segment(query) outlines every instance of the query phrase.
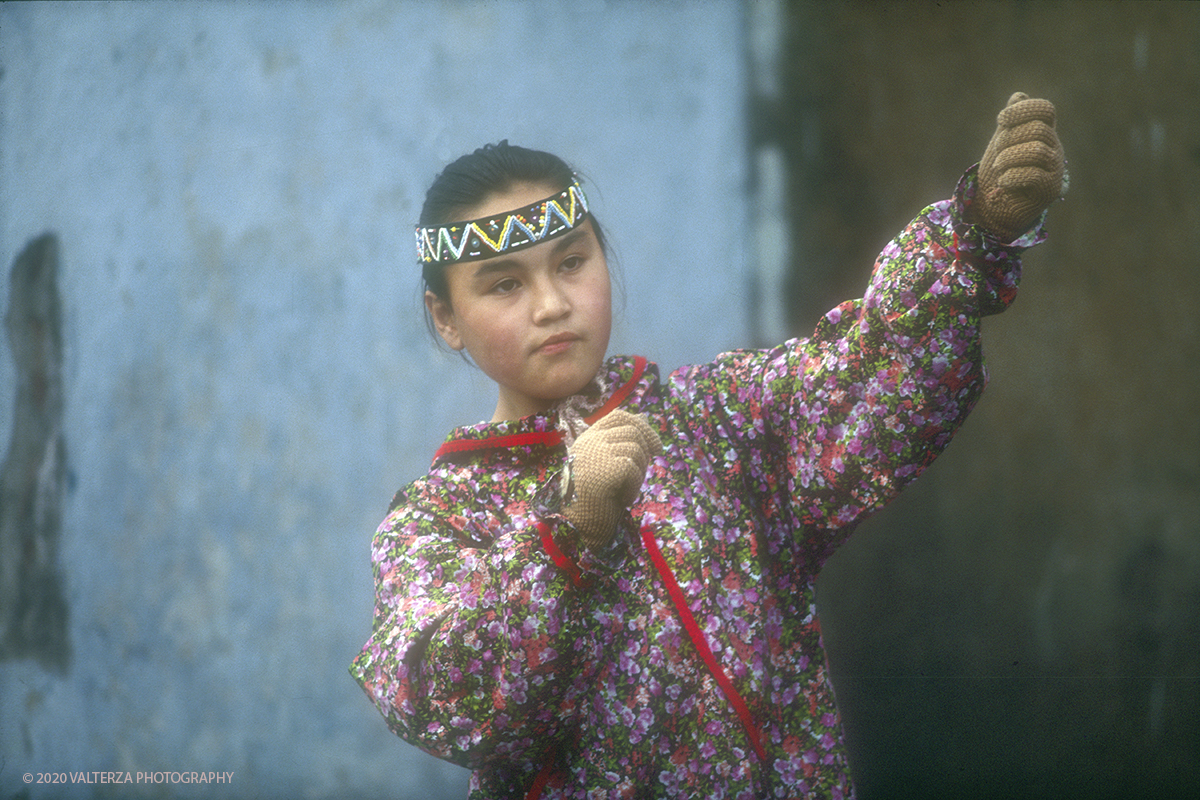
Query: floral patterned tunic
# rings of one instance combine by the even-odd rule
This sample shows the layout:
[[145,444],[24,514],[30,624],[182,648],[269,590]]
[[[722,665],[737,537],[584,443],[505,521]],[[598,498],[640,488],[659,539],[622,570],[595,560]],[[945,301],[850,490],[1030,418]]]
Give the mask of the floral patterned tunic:
[[864,299],[842,304],[824,316],[813,335],[769,350],[733,352],[660,378],[656,367],[639,359],[611,358],[582,400],[596,418],[616,405],[646,417],[664,442],[615,545],[602,554],[576,547],[571,525],[555,508],[566,451],[557,410],[521,419],[454,430],[426,476],[401,489],[373,540],[372,555],[377,588],[373,633],[350,669],[398,736],[436,756],[473,769],[470,798],[849,798],[853,792],[815,607],[815,580],[822,565],[858,523],[888,502],[944,449],[984,388],[979,318],[1005,309],[1017,292],[1020,250],[1042,240],[1041,226],[1012,244],[1001,244],[962,220],[975,186],[973,169],[960,183],[955,198],[929,207],[881,253]]

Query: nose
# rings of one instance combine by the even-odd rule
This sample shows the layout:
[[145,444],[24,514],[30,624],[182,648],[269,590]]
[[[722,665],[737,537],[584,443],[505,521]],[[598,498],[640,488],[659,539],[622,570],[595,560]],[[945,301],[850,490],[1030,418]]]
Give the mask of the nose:
[[570,313],[572,306],[568,295],[564,287],[557,281],[552,278],[547,278],[538,282],[535,291],[533,311],[533,320],[537,325],[561,319]]

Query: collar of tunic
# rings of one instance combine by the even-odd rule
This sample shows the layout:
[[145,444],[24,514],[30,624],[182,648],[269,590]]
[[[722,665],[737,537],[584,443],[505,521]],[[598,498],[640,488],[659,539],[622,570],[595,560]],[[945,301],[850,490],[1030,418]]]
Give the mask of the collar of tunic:
[[[453,459],[456,455],[484,450],[526,447],[552,447],[562,444],[565,433],[555,424],[554,415],[554,410],[542,414],[533,415],[511,423],[507,422],[456,428],[434,455],[433,465]],[[598,398],[599,408],[582,418],[589,426],[619,406],[634,392],[647,369],[648,363],[643,356],[635,356],[632,360],[632,375],[612,391],[607,398]],[[611,360],[602,367],[601,372],[605,372],[614,366]]]

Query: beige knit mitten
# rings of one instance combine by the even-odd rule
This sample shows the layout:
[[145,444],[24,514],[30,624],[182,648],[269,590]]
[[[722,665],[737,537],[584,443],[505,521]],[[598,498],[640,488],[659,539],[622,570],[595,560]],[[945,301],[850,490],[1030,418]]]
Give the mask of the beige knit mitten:
[[1063,194],[1064,162],[1063,149],[1055,131],[1056,116],[1053,104],[1043,99],[1032,99],[1017,91],[997,117],[998,126],[985,152],[979,168],[979,185],[970,218],[1005,242],[1014,240],[1029,229],[1047,207]]
[[609,413],[581,434],[571,447],[571,479],[574,489],[574,498],[561,512],[575,525],[583,545],[594,549],[603,547],[611,541],[622,513],[634,502],[641,488],[651,459],[662,451],[661,440],[643,417],[618,409]]

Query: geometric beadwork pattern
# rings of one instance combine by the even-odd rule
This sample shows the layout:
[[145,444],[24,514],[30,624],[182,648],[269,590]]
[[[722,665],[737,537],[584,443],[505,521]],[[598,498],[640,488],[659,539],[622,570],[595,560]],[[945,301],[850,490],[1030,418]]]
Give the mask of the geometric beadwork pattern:
[[563,191],[530,206],[491,217],[439,226],[416,228],[416,242],[419,260],[425,263],[450,263],[486,258],[505,252],[536,244],[566,232],[577,226],[586,218],[588,211],[586,198],[577,179]]

